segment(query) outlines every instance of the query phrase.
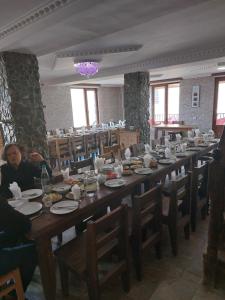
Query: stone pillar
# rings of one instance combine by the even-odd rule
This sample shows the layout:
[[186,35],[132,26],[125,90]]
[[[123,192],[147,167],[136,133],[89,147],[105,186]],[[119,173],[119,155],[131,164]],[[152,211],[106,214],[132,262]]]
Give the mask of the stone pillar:
[[124,114],[127,126],[135,126],[135,128],[140,129],[140,138],[141,142],[145,143],[149,143],[150,137],[150,127],[148,122],[149,118],[149,72],[138,72],[134,73],[124,74]]
[[41,99],[41,93],[39,79],[39,73],[38,62],[36,56],[31,54],[25,54],[10,52],[2,52],[0,55],[0,104],[1,120],[6,144],[7,143],[14,141],[29,148],[33,148],[39,151],[45,155],[48,153],[47,149],[46,130],[44,117],[43,106]]

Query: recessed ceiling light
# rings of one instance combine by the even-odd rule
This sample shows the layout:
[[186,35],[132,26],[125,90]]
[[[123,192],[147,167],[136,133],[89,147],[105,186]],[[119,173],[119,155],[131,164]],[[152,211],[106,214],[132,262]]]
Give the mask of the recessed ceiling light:
[[225,62],[221,62],[217,63],[217,69],[220,70],[225,70]]

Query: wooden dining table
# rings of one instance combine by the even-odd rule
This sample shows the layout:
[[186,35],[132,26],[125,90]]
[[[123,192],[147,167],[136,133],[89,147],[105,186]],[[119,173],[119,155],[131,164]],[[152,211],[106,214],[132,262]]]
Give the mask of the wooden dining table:
[[[67,230],[86,218],[95,214],[108,206],[115,207],[121,203],[123,197],[134,193],[138,185],[149,180],[149,182],[155,182],[159,181],[167,174],[176,168],[185,164],[189,160],[192,165],[195,164],[197,159],[217,147],[217,143],[213,143],[207,147],[203,147],[198,151],[194,151],[186,152],[186,157],[182,158],[177,158],[173,164],[165,165],[158,164],[158,168],[153,171],[150,175],[144,175],[134,174],[130,176],[123,177],[126,181],[125,185],[119,188],[109,188],[101,185],[94,197],[87,197],[83,198],[77,210],[64,215],[56,215],[46,211],[32,221],[32,237],[35,241],[39,260],[39,265],[43,288],[46,300],[55,300],[56,296],[56,272],[54,252],[53,252],[51,239]],[[41,199],[37,199],[36,201],[41,201]]]
[[190,125],[172,124],[160,124],[158,125],[153,125],[153,128],[155,128],[155,139],[158,139],[158,135],[159,131],[162,131],[162,136],[165,136],[165,132],[167,131],[172,132],[186,132],[195,128],[195,126]]

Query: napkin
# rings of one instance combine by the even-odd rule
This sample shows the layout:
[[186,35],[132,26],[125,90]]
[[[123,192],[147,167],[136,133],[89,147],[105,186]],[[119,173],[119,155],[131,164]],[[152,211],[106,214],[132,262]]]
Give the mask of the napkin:
[[102,158],[96,157],[95,162],[95,167],[98,171],[101,170],[104,164],[104,158]]
[[192,138],[192,131],[189,130],[188,133],[188,138]]
[[22,195],[21,190],[17,183],[18,182],[12,182],[14,183],[10,184],[9,188],[13,195],[13,196],[16,200],[21,199],[22,199]]
[[144,165],[147,169],[149,167],[151,159],[151,156],[148,154],[146,154],[146,156],[145,154],[143,158],[144,162]]
[[81,196],[81,189],[80,188],[76,183],[72,188],[71,190],[74,198],[74,200],[79,200]]
[[176,139],[179,143],[181,139],[181,136],[178,132],[178,134],[176,134]]
[[65,180],[69,179],[70,175],[69,177],[69,168],[64,169],[66,170],[61,170],[62,176],[63,174],[63,179]]
[[165,158],[170,158],[171,156],[171,150],[167,147],[165,150]]
[[145,145],[145,152],[146,154],[150,153],[151,149],[151,148],[149,144],[145,144],[144,147]]
[[129,160],[131,156],[131,152],[129,148],[126,148],[125,153],[124,152],[126,160]]
[[200,137],[200,130],[199,129],[195,129],[195,135],[196,137]]

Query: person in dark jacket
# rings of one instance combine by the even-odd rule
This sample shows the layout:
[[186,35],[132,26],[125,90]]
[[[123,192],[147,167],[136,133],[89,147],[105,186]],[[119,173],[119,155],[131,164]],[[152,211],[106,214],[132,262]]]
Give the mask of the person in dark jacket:
[[6,201],[1,199],[0,202],[0,275],[6,274],[16,268],[20,269],[21,276],[24,290],[25,291],[31,280],[37,263],[37,257],[34,242],[28,239],[27,237],[31,229],[31,223],[28,217],[20,213],[10,206]]
[[31,152],[29,155],[29,160],[22,160],[22,148],[17,144],[9,144],[5,146],[2,157],[3,160],[7,161],[7,163],[1,166],[1,180],[0,195],[5,198],[9,198],[13,196],[9,189],[9,185],[14,182],[17,182],[22,191],[34,188],[34,178],[41,178],[42,165],[46,165],[47,170],[51,178],[52,172],[48,165],[42,156],[42,155],[36,152]]

